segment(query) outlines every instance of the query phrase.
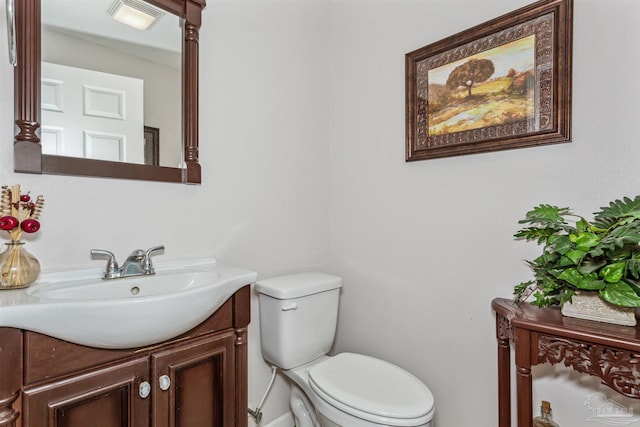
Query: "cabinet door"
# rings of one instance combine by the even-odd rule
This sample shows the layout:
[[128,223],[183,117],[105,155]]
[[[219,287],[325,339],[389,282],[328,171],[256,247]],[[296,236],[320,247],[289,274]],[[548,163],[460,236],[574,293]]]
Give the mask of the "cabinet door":
[[235,389],[235,358],[234,354],[235,336],[234,332],[230,331],[201,339],[190,341],[180,347],[155,353],[151,355],[153,386],[153,404],[152,423],[153,427],[227,427],[235,425],[234,401]]
[[149,368],[149,358],[141,358],[64,379],[58,380],[39,386],[27,388],[23,395],[23,426],[35,427],[149,427],[150,397],[144,398],[140,396],[140,384],[148,378]]

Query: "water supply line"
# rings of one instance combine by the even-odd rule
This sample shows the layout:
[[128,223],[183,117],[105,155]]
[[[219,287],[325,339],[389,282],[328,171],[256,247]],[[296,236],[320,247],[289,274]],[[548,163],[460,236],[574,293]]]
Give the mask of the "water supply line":
[[258,426],[261,423],[262,415],[261,409],[272,386],[274,382],[277,372],[277,367],[272,366],[272,374],[271,379],[265,392],[258,406],[254,409],[248,408],[248,412]]

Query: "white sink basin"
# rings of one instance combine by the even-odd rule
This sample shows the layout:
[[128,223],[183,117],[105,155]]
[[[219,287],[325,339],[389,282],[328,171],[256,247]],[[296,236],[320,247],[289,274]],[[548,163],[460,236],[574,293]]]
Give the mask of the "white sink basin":
[[156,264],[156,275],[102,281],[100,270],[85,270],[60,273],[45,274],[35,283],[25,290],[0,291],[0,326],[14,327],[38,332],[79,344],[102,348],[133,348],[157,343],[177,336],[193,328],[209,317],[238,289],[257,280],[255,272],[224,265],[217,265],[214,259]]
[[92,279],[67,282],[62,286],[36,286],[26,292],[31,295],[45,299],[87,300],[98,299],[130,299],[171,294],[196,289],[203,290],[207,285],[215,282],[221,276],[218,271],[187,271],[181,272],[168,272],[163,274],[150,276],[140,276],[121,279],[108,280]]

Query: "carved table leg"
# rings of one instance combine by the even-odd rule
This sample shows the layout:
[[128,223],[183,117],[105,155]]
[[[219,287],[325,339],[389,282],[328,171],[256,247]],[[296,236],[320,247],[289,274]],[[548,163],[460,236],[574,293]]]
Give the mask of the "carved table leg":
[[511,369],[510,362],[510,349],[511,329],[508,319],[498,313],[496,316],[496,330],[498,345],[498,381],[499,427],[511,427],[511,402],[510,397],[511,393],[510,374]]
[[532,405],[532,383],[531,368],[517,367],[517,384],[518,426],[521,427],[532,427],[532,420],[533,416]]
[[533,416],[532,405],[532,385],[531,364],[530,331],[522,329],[515,329],[514,333],[515,341],[516,377],[517,399],[517,413],[518,427],[532,427],[532,420]]

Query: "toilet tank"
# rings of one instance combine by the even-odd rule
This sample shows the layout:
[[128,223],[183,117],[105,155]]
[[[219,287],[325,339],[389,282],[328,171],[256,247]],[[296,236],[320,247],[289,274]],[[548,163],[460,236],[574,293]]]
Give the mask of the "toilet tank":
[[343,282],[340,277],[322,273],[301,273],[256,281],[255,289],[259,296],[260,325],[262,353],[265,360],[283,369],[291,369],[310,362],[327,353],[333,344],[337,322],[340,288]]

